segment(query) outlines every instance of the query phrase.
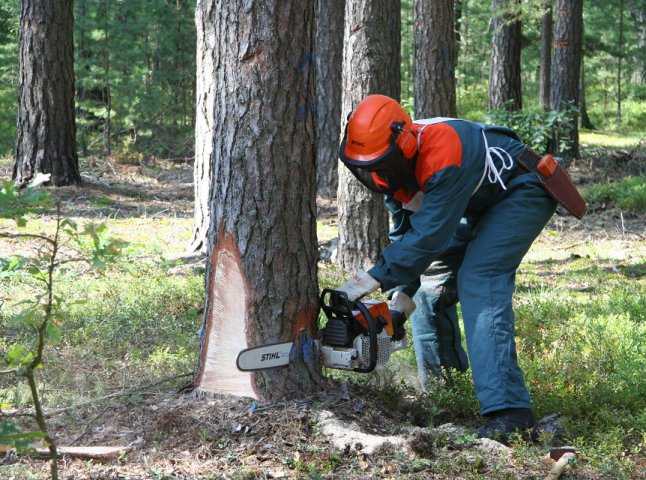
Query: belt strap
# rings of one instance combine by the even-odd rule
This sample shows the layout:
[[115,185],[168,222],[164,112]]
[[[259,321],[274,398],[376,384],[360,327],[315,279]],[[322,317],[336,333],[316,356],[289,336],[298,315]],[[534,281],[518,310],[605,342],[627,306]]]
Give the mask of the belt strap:
[[580,220],[586,211],[586,202],[581,196],[564,167],[557,163],[555,165],[555,170],[549,175],[545,175],[537,168],[542,159],[540,155],[527,146],[523,151],[516,159],[517,164],[529,172],[532,172],[536,174],[546,192],[573,215]]
[[519,156],[517,156],[515,160],[521,167],[530,172],[537,172],[537,166],[541,159],[540,155],[529,147],[526,146]]

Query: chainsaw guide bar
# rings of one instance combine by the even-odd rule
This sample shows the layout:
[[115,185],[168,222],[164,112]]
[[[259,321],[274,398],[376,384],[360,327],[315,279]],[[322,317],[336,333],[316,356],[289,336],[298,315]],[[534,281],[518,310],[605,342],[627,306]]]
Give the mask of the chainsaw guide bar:
[[269,369],[288,365],[290,360],[290,354],[293,347],[293,342],[284,342],[255,347],[246,349],[240,352],[237,358],[237,368],[241,371],[255,371],[261,369]]

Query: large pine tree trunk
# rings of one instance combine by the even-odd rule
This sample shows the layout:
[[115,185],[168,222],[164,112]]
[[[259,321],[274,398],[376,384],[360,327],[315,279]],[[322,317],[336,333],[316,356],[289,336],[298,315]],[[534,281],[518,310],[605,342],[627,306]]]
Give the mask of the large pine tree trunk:
[[506,108],[510,110],[518,110],[522,108],[521,82],[521,64],[520,60],[521,44],[521,23],[514,11],[519,0],[493,0],[493,22],[492,46],[489,81],[489,109]]
[[[274,2],[251,0],[246,3],[199,0],[197,6],[199,50],[211,51],[215,71],[198,71],[202,84],[209,83],[216,101],[205,106],[210,128],[199,141],[209,143],[212,188],[205,313],[199,368],[196,384],[199,391],[227,393],[269,399],[301,394],[314,390],[322,378],[317,358],[312,354],[312,338],[316,332],[318,306],[314,148],[315,132],[313,105],[315,97],[315,69],[312,57],[314,42],[314,3],[297,0]],[[286,340],[297,342],[290,367],[251,373],[238,372],[235,362],[238,352],[246,347]]]
[[317,70],[317,120],[318,124],[317,155],[317,177],[318,193],[327,196],[336,196],[338,185],[338,153],[341,123],[341,100],[344,18],[344,0],[319,0],[317,15],[316,58]]
[[76,146],[76,134],[74,100],[73,7],[73,0],[22,0],[20,19],[20,55],[19,78],[20,82],[15,159],[13,179],[20,184],[27,184],[36,173],[51,174],[50,183],[57,186],[81,183]]
[[556,0],[556,16],[554,36],[554,52],[552,70],[551,109],[560,111],[570,109],[573,125],[569,138],[572,146],[564,151],[560,151],[557,139],[552,139],[550,143],[550,150],[570,158],[579,158],[577,115],[576,111],[570,108],[579,104],[579,77],[581,69],[582,43],[582,8],[583,0]]
[[[396,99],[400,98],[400,2],[387,0],[346,0],[343,63],[343,84],[342,121],[345,126],[347,115],[367,94],[384,94]],[[387,244],[388,222],[386,210],[382,197],[369,191],[357,181],[347,168],[340,166],[339,173],[338,204],[339,242],[337,261],[344,270],[356,270],[369,267],[378,259],[380,253]]]
[[553,22],[552,3],[551,0],[543,3],[544,13],[541,20],[541,46],[540,69],[539,94],[539,100],[542,107],[547,111],[550,107],[551,74],[552,64],[552,51],[553,29]]
[[415,118],[426,118],[435,116],[456,117],[455,65],[456,57],[454,22],[454,0],[414,0],[415,49],[414,78]]

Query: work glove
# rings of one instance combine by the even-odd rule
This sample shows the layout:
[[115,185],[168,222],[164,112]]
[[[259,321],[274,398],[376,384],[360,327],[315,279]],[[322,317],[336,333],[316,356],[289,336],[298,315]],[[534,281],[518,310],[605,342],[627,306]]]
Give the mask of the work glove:
[[351,276],[351,277],[346,283],[335,289],[335,292],[339,292],[344,293],[349,301],[354,301],[379,289],[380,287],[380,283],[364,271],[359,271]]
[[413,301],[405,292],[398,291],[393,294],[390,304],[390,313],[393,324],[393,338],[396,340],[402,340],[406,335],[406,333],[404,325],[408,317],[412,314],[416,307],[415,303]]

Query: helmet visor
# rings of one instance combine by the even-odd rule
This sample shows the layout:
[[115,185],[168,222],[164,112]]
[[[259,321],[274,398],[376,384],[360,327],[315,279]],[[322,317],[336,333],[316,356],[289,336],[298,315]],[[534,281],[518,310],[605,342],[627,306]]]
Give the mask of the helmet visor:
[[357,161],[341,156],[343,162],[360,182],[372,191],[379,193],[385,193],[392,192],[408,185],[411,173],[408,167],[408,162],[403,158],[402,153],[397,145],[393,144],[383,155],[371,161]]

